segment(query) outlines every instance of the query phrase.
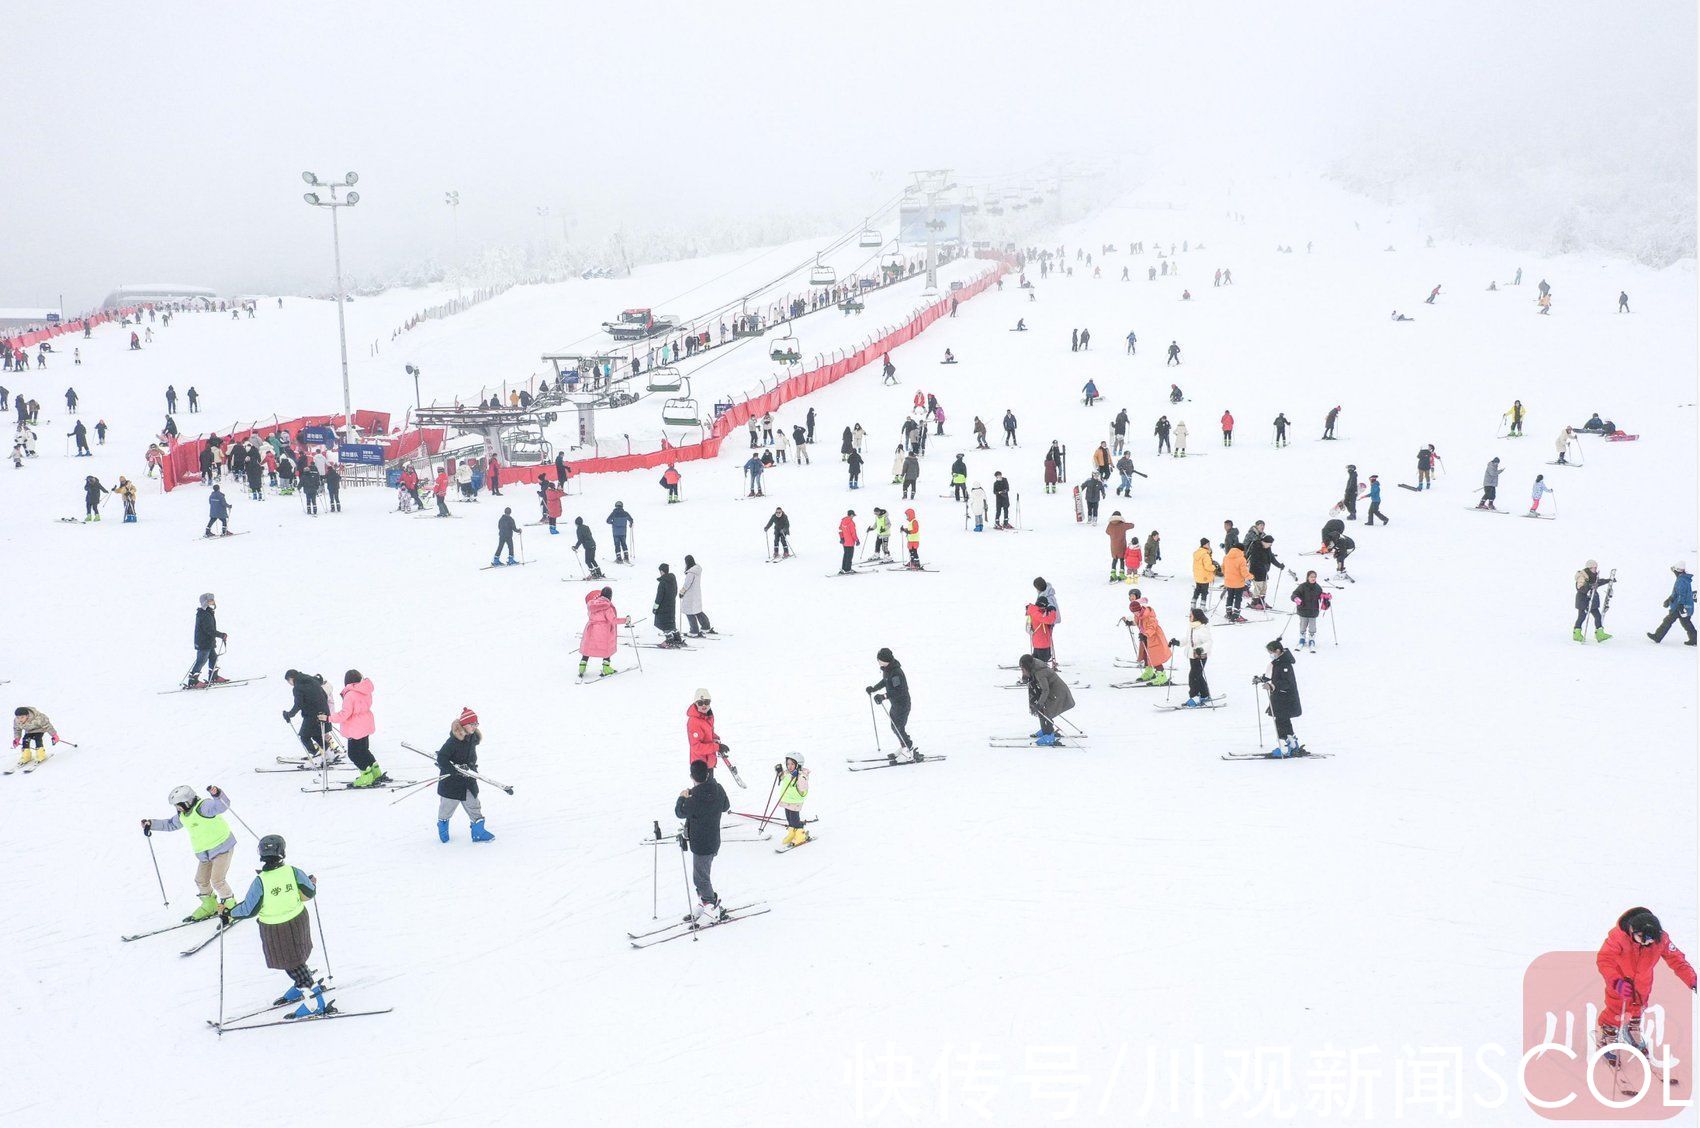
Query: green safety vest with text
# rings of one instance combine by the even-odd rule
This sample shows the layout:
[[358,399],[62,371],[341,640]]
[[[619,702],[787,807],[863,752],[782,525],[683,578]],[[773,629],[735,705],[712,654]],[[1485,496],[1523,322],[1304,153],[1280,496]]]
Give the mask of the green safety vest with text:
[[222,816],[201,816],[198,801],[190,811],[179,815],[179,823],[188,832],[192,850],[198,854],[212,850],[232,837],[232,833]]
[[259,877],[262,883],[262,898],[256,914],[259,922],[270,925],[280,925],[293,919],[305,911],[305,901],[297,886],[295,870],[290,864],[275,869],[261,871]]

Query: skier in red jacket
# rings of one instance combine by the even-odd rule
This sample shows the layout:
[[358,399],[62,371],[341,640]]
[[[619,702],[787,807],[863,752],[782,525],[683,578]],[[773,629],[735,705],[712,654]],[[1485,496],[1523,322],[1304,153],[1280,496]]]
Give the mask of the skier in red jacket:
[[[1662,959],[1692,992],[1696,987],[1696,971],[1663,930],[1657,917],[1645,907],[1634,907],[1624,912],[1597,952],[1596,965],[1604,981],[1605,999],[1599,1021],[1597,1045],[1626,1042],[1644,1054],[1648,1051],[1641,1033],[1641,1016],[1650,999],[1656,965]],[[1614,1067],[1618,1064],[1614,1053],[1605,1056]]]
[[852,574],[855,550],[859,542],[855,511],[850,509],[840,522],[838,531],[843,553],[840,574]]

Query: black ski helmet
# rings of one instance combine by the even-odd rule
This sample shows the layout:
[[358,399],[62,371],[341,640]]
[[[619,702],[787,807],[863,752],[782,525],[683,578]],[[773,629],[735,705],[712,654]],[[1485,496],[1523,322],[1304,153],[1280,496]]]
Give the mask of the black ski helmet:
[[285,841],[280,835],[268,834],[260,838],[258,845],[258,853],[262,860],[269,859],[282,860],[286,855],[286,848]]
[[1655,914],[1643,907],[1637,907],[1626,912],[1620,920],[1620,927],[1633,938],[1638,935],[1646,937],[1648,943],[1657,943],[1663,936],[1662,926]]

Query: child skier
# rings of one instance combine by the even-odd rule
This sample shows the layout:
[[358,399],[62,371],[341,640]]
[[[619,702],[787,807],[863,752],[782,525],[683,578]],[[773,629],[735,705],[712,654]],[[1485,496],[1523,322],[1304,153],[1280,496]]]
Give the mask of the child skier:
[[[1596,1037],[1598,1047],[1624,1042],[1643,1054],[1648,1052],[1641,1033],[1641,1017],[1650,1000],[1657,964],[1662,960],[1692,992],[1697,984],[1696,971],[1664,931],[1657,917],[1645,907],[1634,907],[1623,913],[1597,953],[1596,964],[1604,982],[1605,996]],[[1609,1052],[1603,1056],[1615,1069],[1618,1065],[1617,1054]]]
[[163,831],[188,830],[190,846],[197,859],[195,883],[201,903],[184,921],[200,921],[215,915],[222,904],[226,908],[234,906],[233,894],[226,880],[236,840],[223,816],[230,806],[228,796],[219,787],[208,785],[208,798],[201,799],[191,787],[181,785],[170,790],[169,800],[175,809],[174,815],[162,820],[142,819],[141,824],[145,837],[157,829]]
[[809,791],[809,774],[800,753],[787,754],[783,764],[774,765],[780,786],[779,804],[785,811],[789,830],[782,841],[786,848],[794,848],[810,841],[811,837],[805,827],[800,813]]
[[314,1005],[310,1010],[306,1001],[282,1017],[288,1020],[336,1012],[333,1004],[326,1003],[323,985],[307,965],[313,949],[307,902],[317,894],[314,878],[285,861],[286,844],[281,836],[270,834],[261,837],[258,850],[262,864],[240,905],[220,909],[225,925],[257,915],[266,967],[288,973],[292,985],[276,1002],[278,1006],[310,997]]
[[1295,604],[1299,627],[1298,644],[1300,649],[1308,648],[1313,653],[1316,649],[1317,619],[1331,606],[1331,596],[1317,581],[1317,572],[1307,571],[1305,580],[1293,589],[1290,600]]
[[581,640],[581,659],[578,669],[578,677],[584,677],[591,658],[600,658],[602,662],[599,676],[608,676],[617,672],[610,661],[617,647],[617,627],[629,624],[629,617],[620,617],[612,602],[612,587],[604,587],[586,594],[587,622]]
[[1547,494],[1554,492],[1553,488],[1544,483],[1544,474],[1537,474],[1531,490],[1531,502],[1528,515],[1533,516],[1538,514],[1538,509],[1542,499]]
[[371,706],[374,684],[356,669],[346,671],[339,709],[334,713],[320,715],[319,721],[337,725],[345,741],[349,758],[362,771],[350,786],[362,789],[388,782],[389,778],[369,751],[370,738],[375,729],[375,720]]
[[43,743],[44,737],[50,737],[52,744],[57,745],[60,741],[59,734],[47,715],[31,707],[19,706],[14,712],[12,748],[20,749],[19,766],[27,765],[32,759],[44,763],[48,755]]
[[1614,636],[1603,630],[1602,613],[1599,591],[1615,582],[1612,578],[1601,578],[1597,561],[1588,560],[1583,569],[1575,574],[1575,589],[1574,606],[1577,613],[1573,629],[1573,641],[1584,642],[1583,625],[1591,612],[1595,627],[1594,637],[1596,642],[1602,643]]

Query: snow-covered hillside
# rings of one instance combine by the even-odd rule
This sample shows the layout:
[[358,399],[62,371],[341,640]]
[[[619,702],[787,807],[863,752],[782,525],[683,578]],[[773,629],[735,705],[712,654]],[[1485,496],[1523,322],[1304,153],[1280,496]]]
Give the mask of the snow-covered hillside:
[[[83,475],[140,477],[168,382],[205,397],[185,431],[340,408],[333,307],[263,301],[254,320],[185,314],[138,353],[115,325],[60,344],[47,369],[0,378],[43,404],[40,458],[0,472],[0,531],[13,624],[0,697],[48,712],[68,741],[39,773],[4,777],[3,888],[13,919],[0,1011],[13,1048],[0,1122],[101,1125],[198,1105],[244,1123],[518,1124],[1193,1123],[1246,1119],[1272,1085],[1300,1123],[1447,1120],[1444,1108],[1395,1105],[1403,1055],[1434,1047],[1521,1049],[1523,970],[1544,951],[1594,949],[1625,907],[1649,904],[1690,952],[1696,936],[1694,650],[1648,643],[1677,561],[1697,559],[1693,260],[1661,271],[1580,257],[1539,261],[1489,247],[1425,246],[1416,224],[1308,183],[1273,188],[1156,191],[1046,236],[1074,273],[985,293],[894,354],[898,387],[870,368],[788,409],[785,426],[817,411],[812,464],[774,468],[763,500],[742,497],[743,443],[683,468],[685,504],[667,506],[653,472],[586,478],[566,509],[594,528],[620,613],[649,615],[659,564],[698,560],[717,639],[676,652],[621,649],[611,683],[574,685],[587,585],[566,538],[525,527],[525,568],[485,570],[503,503],[537,521],[530,490],[453,506],[458,525],[399,515],[390,491],[348,491],[342,515],[307,516],[298,497],[234,498],[236,538],[204,543],[205,488],[142,492],[139,523],[79,523]],[[1184,632],[1191,548],[1264,519],[1281,560],[1303,575],[1350,463],[1383,483],[1387,527],[1350,528],[1358,547],[1318,651],[1297,660],[1308,762],[1223,761],[1261,747],[1252,678],[1290,619],[1218,629],[1208,675],[1225,708],[1160,712],[1161,690],[1123,690],[1128,586],[1108,583],[1106,534],[1040,485],[1045,446],[1065,442],[1074,483],[1124,406],[1138,469],[1132,496],[1102,506],[1163,537],[1166,580],[1140,583],[1170,637]],[[194,902],[186,835],[152,836],[171,906],[162,906],[138,820],[166,817],[175,785],[227,788],[242,822],[231,884],[246,888],[257,834],[284,834],[292,862],[312,874],[341,1006],[390,1015],[218,1036],[220,946],[179,957],[206,924],[126,944],[118,936],[174,923]],[[417,363],[427,404],[542,374],[540,359],[629,305],[707,308],[776,273],[753,253],[642,269],[629,280],[527,287],[389,342],[388,329],[442,292],[390,294],[348,306],[355,406],[404,411]],[[481,771],[515,788],[482,794],[493,843],[437,842],[433,798],[301,793],[309,776],[254,773],[300,747],[282,722],[288,669],[374,680],[378,760],[400,780],[433,773],[400,742],[434,751],[463,705],[482,717]],[[766,901],[770,914],[645,951],[627,940],[685,909],[677,850],[640,845],[688,783],[684,715],[698,687],[711,689],[720,733],[749,787],[727,783],[735,812],[761,812],[776,762],[806,758],[817,842],[783,855],[769,841],[726,843],[713,876],[728,904]],[[916,391],[936,394],[949,420],[928,450],[915,503],[927,571],[836,577],[838,520],[905,511],[887,468]],[[1055,584],[1063,614],[1056,641],[1089,742],[1058,749],[989,747],[1036,728],[1014,681],[1034,576]],[[882,646],[900,657],[914,686],[913,735],[940,762],[851,774],[845,760],[875,755],[868,697]],[[969,532],[947,481],[957,451],[977,484],[1001,470],[1020,497],[1021,532]],[[261,1007],[288,986],[243,925],[222,950],[226,1013]],[[168,694],[190,664],[199,593],[216,592],[226,675],[264,680],[212,692]],[[1591,557],[1619,575],[1603,644],[1572,642],[1572,575]],[[1554,522],[1472,512],[1485,463],[1502,457],[1501,504],[1520,514],[1537,473],[1557,488]],[[1470,1124],[1535,1124],[1523,1103],[1466,1067],[1462,1117]],[[1550,467],[1555,433],[1598,410],[1640,441],[1583,440],[1582,468]],[[113,430],[92,459],[65,457],[65,386]],[[1327,1050],[1359,1055],[1370,1109],[1327,1106]],[[634,564],[615,566],[604,517],[618,500],[637,517]],[[863,489],[847,489],[838,435],[858,422],[870,433]],[[1151,428],[1159,414],[1188,422],[1194,458],[1156,458]],[[777,505],[791,515],[795,559],[766,563],[763,526]],[[1434,443],[1444,462],[1434,491],[1411,494],[1416,450]],[[770,365],[731,365],[702,398],[754,387]],[[1177,277],[1145,280],[1158,248],[1185,242]],[[1513,398],[1527,407],[1526,439],[1495,439]],[[855,327],[831,311],[813,318],[823,342]],[[1019,449],[1000,445],[1005,410],[1019,417]],[[1270,443],[1277,413],[1294,421],[1291,446]],[[1536,314],[1535,283],[1552,283],[1552,315]],[[974,450],[973,417],[991,428],[991,450]],[[1338,442],[1318,441],[1336,404]]]

